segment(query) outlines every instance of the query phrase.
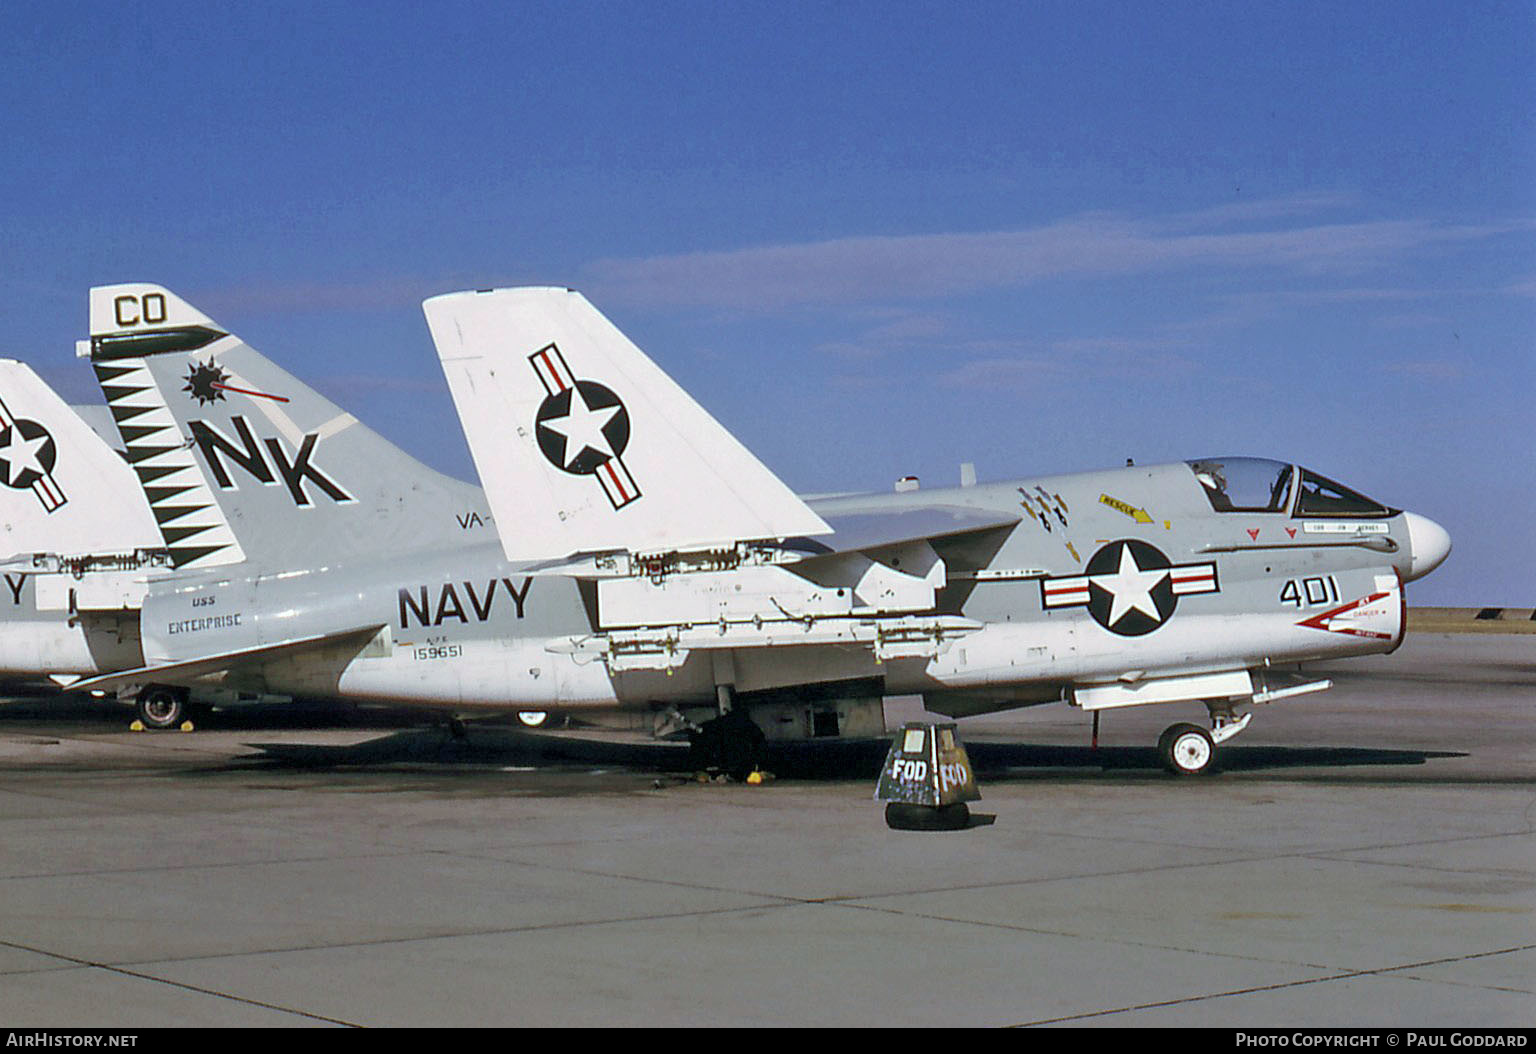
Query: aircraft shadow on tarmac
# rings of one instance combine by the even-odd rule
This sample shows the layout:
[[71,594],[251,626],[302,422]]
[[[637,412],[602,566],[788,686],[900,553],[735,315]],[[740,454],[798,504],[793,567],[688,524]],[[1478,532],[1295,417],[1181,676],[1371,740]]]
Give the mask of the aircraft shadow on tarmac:
[[[556,736],[505,728],[472,728],[465,738],[456,738],[441,729],[404,731],[345,746],[259,743],[247,744],[263,753],[245,759],[279,767],[309,768],[378,767],[408,765],[626,768],[638,772],[670,775],[690,771],[689,752],[683,743],[634,743],[591,737]],[[979,742],[965,745],[979,782],[1065,774],[1064,770],[1129,775],[1162,774],[1158,753],[1153,747],[1084,747],[1013,743]],[[1452,752],[1340,747],[1228,746],[1221,751],[1221,770],[1231,773],[1367,766],[1420,766],[1433,759],[1465,756]],[[816,780],[876,780],[890,745],[885,738],[767,744],[764,768],[780,778]]]
[[[411,710],[287,703],[244,707],[205,715],[198,727],[211,731],[377,729],[382,735],[351,745],[252,742],[247,745],[261,753],[242,757],[239,764],[302,769],[383,768],[414,765],[451,767],[616,768],[660,776],[691,772],[687,746],[681,742],[636,742],[596,733],[574,736],[547,734],[489,722],[472,724],[465,738],[456,738],[440,727],[423,727],[429,719]],[[1156,749],[1150,746],[1071,746],[975,740],[965,744],[979,782],[1090,775],[1163,776]],[[1299,747],[1227,745],[1219,753],[1220,772],[1239,773],[1380,766],[1421,766],[1432,760],[1467,756],[1457,752],[1348,747]],[[764,766],[778,778],[816,780],[875,780],[890,746],[888,738],[768,743]],[[125,707],[84,699],[14,697],[0,709],[0,723],[117,727],[132,715]]]

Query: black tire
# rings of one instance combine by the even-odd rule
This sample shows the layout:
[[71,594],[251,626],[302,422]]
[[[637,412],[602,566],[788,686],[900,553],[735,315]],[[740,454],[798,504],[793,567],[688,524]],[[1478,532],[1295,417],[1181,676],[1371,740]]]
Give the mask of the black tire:
[[894,802],[889,802],[886,807],[885,818],[888,827],[898,830],[931,831],[950,831],[964,829],[969,825],[970,815],[967,803],[958,803],[935,807]]
[[1190,777],[1209,774],[1215,770],[1216,751],[1214,742],[1210,734],[1198,725],[1182,723],[1171,726],[1162,733],[1158,745],[1159,756],[1166,771],[1174,775]]
[[734,780],[741,781],[761,766],[765,756],[766,736],[741,708],[706,722],[696,731],[690,733],[690,762],[693,769],[721,771]]
[[151,686],[142,690],[137,697],[136,706],[139,720],[148,730],[168,730],[178,728],[186,719],[187,703],[185,693],[177,689],[164,686]]

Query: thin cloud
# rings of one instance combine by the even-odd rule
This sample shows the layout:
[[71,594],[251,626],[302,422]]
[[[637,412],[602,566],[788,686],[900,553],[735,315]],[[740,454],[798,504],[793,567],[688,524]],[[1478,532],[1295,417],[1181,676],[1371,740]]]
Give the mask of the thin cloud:
[[970,362],[940,375],[939,382],[946,387],[957,389],[1003,390],[1037,392],[1044,381],[1055,380],[1066,375],[1067,371],[1060,362],[1039,358],[990,358]]
[[1536,276],[1531,276],[1516,281],[1505,286],[1501,291],[1512,295],[1526,297],[1536,297]]
[[[589,285],[607,301],[650,306],[719,307],[765,311],[805,305],[847,305],[896,299],[926,299],[1025,286],[1050,279],[1112,277],[1200,267],[1277,268],[1301,274],[1361,270],[1400,255],[1447,243],[1472,241],[1514,229],[1508,226],[1455,226],[1418,219],[1325,224],[1240,232],[1186,229],[1200,214],[1179,217],[1174,232],[1168,222],[1137,221],[1106,214],[1091,214],[1025,230],[845,238],[806,243],[640,258],[609,258],[588,266]],[[1269,212],[1288,215],[1320,200],[1273,202]],[[1230,208],[1224,215],[1204,217],[1214,229],[1237,217]],[[1256,216],[1266,211],[1256,203],[1247,215]]]
[[1271,221],[1279,218],[1310,215],[1325,211],[1347,208],[1358,204],[1357,196],[1339,193],[1311,193],[1229,203],[1169,217],[1163,225],[1169,229],[1208,228],[1259,221]]
[[932,350],[945,347],[952,340],[955,327],[951,320],[934,314],[906,312],[883,312],[884,321],[853,338],[828,342],[817,345],[815,350],[835,357],[858,360],[875,358],[895,351]]
[[1450,381],[1458,381],[1469,375],[1466,366],[1462,363],[1443,360],[1417,360],[1390,364],[1385,367],[1387,372],[1417,380],[1443,382]]

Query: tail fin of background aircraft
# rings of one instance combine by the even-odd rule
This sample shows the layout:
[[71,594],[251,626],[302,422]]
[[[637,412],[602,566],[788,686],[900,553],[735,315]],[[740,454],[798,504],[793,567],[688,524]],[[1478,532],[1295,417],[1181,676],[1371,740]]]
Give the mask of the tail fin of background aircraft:
[[141,549],[160,549],[162,542],[131,469],[107,443],[29,367],[17,361],[0,360],[0,484],[0,508],[0,558],[49,552],[64,557],[131,553]]
[[479,490],[426,468],[169,291],[154,285],[138,283],[93,288],[90,297],[91,338],[88,353],[152,512],[177,567],[205,567],[247,560],[290,567],[325,559],[380,555],[489,539],[488,511]]
[[445,294],[425,301],[424,310],[486,494],[502,528],[503,548],[511,559],[555,559],[583,551],[664,552],[754,540],[830,533],[828,526],[580,294],[566,289],[527,288]]

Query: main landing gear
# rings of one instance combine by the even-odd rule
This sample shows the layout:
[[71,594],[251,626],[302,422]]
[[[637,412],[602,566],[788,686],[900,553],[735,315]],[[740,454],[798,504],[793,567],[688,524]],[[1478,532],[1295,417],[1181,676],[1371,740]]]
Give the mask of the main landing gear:
[[1212,730],[1208,732],[1199,726],[1191,723],[1180,723],[1172,725],[1163,732],[1158,741],[1158,752],[1164,768],[1170,773],[1180,776],[1194,776],[1205,775],[1215,771],[1216,746],[1230,739],[1247,727],[1253,714],[1247,714],[1237,719],[1228,700],[1205,700],[1206,705],[1211,714]]
[[187,693],[182,689],[159,685],[150,685],[141,690],[136,699],[138,719],[146,729],[161,731],[179,728],[187,716]]
[[745,780],[763,765],[766,736],[743,708],[730,710],[689,732],[690,760],[694,769],[701,772],[718,771],[738,781]]

